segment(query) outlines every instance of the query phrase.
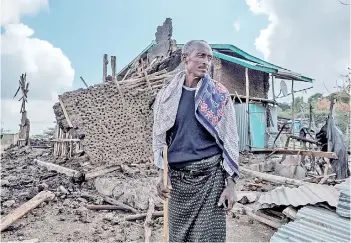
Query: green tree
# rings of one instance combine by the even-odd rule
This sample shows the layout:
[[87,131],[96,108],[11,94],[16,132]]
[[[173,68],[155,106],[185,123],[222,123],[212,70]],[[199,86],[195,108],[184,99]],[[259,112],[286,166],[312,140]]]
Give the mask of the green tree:
[[314,105],[318,100],[323,98],[323,94],[319,93],[316,93],[312,95],[308,98],[308,102],[309,104],[312,103]]

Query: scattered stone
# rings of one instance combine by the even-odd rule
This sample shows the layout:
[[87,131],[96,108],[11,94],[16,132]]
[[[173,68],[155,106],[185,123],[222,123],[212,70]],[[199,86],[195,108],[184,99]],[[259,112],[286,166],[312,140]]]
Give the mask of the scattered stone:
[[65,199],[63,203],[63,206],[69,206],[70,204],[70,200],[69,199]]
[[115,219],[114,213],[108,213],[102,218],[105,220],[109,221],[113,221],[113,219]]
[[[17,181],[17,177],[12,175],[11,175],[7,177],[7,179],[9,182],[13,182]],[[6,169],[8,169],[7,167]]]
[[249,224],[253,224],[254,222],[254,220],[250,218],[248,221]]
[[5,207],[9,207],[7,208],[11,207],[16,203],[15,200],[7,200],[9,201],[5,201],[2,205]]
[[58,189],[60,189],[58,190],[65,194],[69,194],[68,190],[64,187],[61,185],[60,185]]
[[6,186],[10,185],[10,184],[9,180],[4,180],[6,179],[2,180],[1,181],[1,186]]
[[39,193],[41,191],[47,190],[49,186],[45,183],[42,183],[38,185],[38,189]]

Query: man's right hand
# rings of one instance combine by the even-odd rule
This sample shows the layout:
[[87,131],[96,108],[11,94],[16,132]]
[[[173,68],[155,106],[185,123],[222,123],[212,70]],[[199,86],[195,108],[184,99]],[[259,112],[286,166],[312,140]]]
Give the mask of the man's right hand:
[[166,200],[168,198],[170,198],[170,193],[172,189],[170,178],[170,176],[166,177],[168,178],[167,187],[164,186],[163,174],[163,170],[161,170],[160,177],[158,184],[156,185],[157,189],[158,195],[161,199]]

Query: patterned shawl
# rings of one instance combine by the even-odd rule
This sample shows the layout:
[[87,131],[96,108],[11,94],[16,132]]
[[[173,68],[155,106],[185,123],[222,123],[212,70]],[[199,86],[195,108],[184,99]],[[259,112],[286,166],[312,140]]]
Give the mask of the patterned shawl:
[[[195,94],[195,115],[197,119],[207,130],[215,138],[218,145],[223,150],[223,167],[236,181],[239,177],[239,155],[238,142],[239,140],[237,132],[235,112],[234,106],[227,89],[221,84],[213,80],[207,75],[198,83]],[[166,143],[166,132],[174,125],[182,92],[182,88],[185,78],[185,71],[180,71],[168,85],[163,87],[158,93],[154,105],[153,143],[153,149],[155,165],[159,168],[163,169],[163,147]]]

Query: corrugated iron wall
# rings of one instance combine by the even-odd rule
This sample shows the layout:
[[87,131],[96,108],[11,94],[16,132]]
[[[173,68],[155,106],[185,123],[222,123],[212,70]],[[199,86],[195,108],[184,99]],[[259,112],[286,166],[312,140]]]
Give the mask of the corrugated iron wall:
[[[264,149],[266,146],[266,135],[267,120],[265,111],[266,107],[259,103],[249,104],[250,108],[250,125],[252,146],[256,149]],[[248,128],[248,117],[246,105],[245,103],[235,103],[234,105],[236,113],[236,117],[239,139],[240,139],[239,143],[239,147],[240,151],[248,150],[249,141]],[[277,113],[275,110],[272,114],[275,127],[277,127]]]
[[[274,139],[275,139],[278,133],[278,110],[277,106],[270,106],[270,111],[272,120],[272,124],[269,124],[269,128],[270,132],[267,136],[268,136],[267,143],[268,143],[267,146],[269,148],[273,148]],[[279,139],[276,143],[276,145],[279,147],[281,144]]]
[[237,132],[238,130],[239,140],[239,147],[240,151],[243,151],[248,149],[247,145],[249,144],[248,127],[248,117],[246,105],[245,103],[241,104],[236,104],[234,105],[236,114]]

